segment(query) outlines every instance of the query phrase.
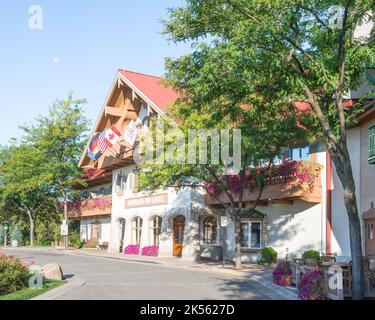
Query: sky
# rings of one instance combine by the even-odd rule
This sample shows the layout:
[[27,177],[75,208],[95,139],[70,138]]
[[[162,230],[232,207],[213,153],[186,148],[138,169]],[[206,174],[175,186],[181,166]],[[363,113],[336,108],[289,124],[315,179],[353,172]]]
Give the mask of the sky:
[[[159,19],[167,17],[168,9],[182,4],[182,0],[33,0],[1,0],[0,15],[0,107],[1,111],[0,144],[6,144],[11,137],[19,137],[23,133],[17,126],[32,123],[35,117],[41,114],[47,114],[48,109],[56,98],[64,99],[72,89],[75,98],[87,98],[88,102],[84,107],[87,117],[94,123],[114,78],[117,69],[121,68],[161,76],[164,72],[164,57],[177,57],[191,51],[189,44],[171,44],[161,33],[163,27]],[[38,20],[40,11],[33,11],[35,5],[42,9],[43,19]]]

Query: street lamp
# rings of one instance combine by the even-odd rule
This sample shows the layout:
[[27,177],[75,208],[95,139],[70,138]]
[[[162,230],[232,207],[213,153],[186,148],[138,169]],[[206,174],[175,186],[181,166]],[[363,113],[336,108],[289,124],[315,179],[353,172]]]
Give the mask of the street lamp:
[[8,246],[7,245],[7,236],[8,226],[8,222],[6,221],[2,222],[1,225],[3,225],[4,231],[5,231],[4,236],[4,247]]

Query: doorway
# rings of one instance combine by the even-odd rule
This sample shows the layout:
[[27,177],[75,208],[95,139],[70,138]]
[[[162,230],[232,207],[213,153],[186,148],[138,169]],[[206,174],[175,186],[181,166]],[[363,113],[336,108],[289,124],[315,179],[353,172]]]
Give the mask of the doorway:
[[92,228],[91,241],[99,242],[99,241],[101,237],[101,223],[99,221],[95,221],[94,223],[93,221]]
[[185,217],[181,215],[179,215],[173,218],[173,256],[180,257],[182,256],[183,243],[184,231],[185,221]]

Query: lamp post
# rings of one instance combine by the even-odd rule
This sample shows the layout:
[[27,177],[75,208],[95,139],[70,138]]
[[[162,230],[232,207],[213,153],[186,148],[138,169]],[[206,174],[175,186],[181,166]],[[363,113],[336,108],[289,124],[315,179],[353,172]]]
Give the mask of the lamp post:
[[4,247],[8,246],[7,245],[7,238],[8,224],[6,223],[9,223],[5,221],[5,222],[2,223],[2,224],[4,228],[5,233],[4,234]]

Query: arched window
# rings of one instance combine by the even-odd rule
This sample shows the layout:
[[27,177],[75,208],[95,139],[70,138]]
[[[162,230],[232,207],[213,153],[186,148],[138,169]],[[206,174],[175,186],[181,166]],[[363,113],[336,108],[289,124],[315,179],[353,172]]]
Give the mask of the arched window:
[[132,220],[131,226],[132,230],[132,243],[135,244],[140,244],[142,231],[142,219],[139,217],[134,217]]
[[203,224],[203,242],[206,243],[216,243],[217,239],[217,220],[215,217],[211,216],[206,218],[205,217]]
[[161,226],[162,220],[159,216],[155,216],[150,219],[150,235],[151,239],[150,244],[159,246],[159,238],[161,231]]

